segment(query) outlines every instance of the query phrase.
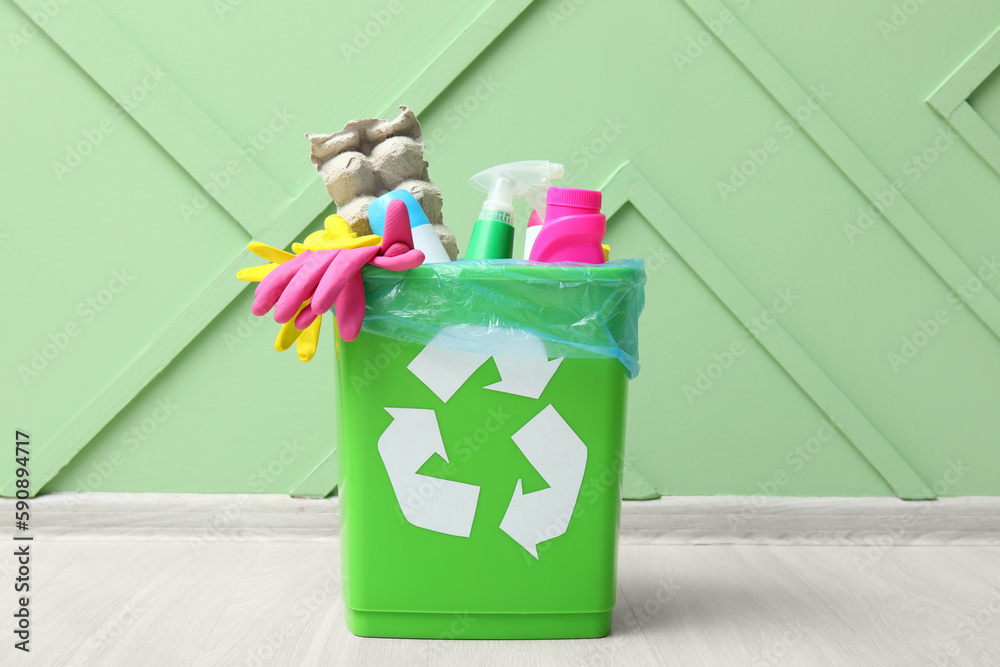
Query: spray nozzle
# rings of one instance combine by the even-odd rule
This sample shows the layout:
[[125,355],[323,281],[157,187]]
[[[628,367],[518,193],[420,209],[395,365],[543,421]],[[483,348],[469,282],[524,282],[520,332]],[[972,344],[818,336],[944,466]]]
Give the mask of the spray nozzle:
[[489,192],[479,218],[499,219],[509,224],[513,211],[513,197],[520,197],[528,202],[540,215],[544,215],[545,195],[552,180],[560,178],[565,174],[563,165],[546,161],[520,161],[496,166],[478,173],[470,179],[470,183],[480,190]]

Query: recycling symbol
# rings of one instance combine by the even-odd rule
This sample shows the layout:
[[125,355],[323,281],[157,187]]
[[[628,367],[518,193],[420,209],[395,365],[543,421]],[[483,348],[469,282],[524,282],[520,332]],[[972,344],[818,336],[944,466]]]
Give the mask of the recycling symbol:
[[[469,538],[479,499],[480,486],[418,474],[418,470],[435,454],[449,462],[435,411],[431,409],[385,407],[393,419],[378,441],[378,450],[403,515],[410,524],[424,529]],[[588,448],[551,404],[543,408],[510,438],[550,487],[525,494],[519,478],[499,528],[537,559],[537,544],[565,534],[578,497],[588,458]],[[502,381],[484,387],[490,390],[538,399],[563,360],[548,360],[543,342],[528,332],[517,330],[488,330],[463,326],[462,336],[489,343],[496,352],[492,355],[437,346],[437,339],[446,336],[455,341],[454,333],[445,328],[406,367],[442,401],[447,402],[483,364],[493,358]],[[419,504],[411,502],[429,482],[435,490]]]

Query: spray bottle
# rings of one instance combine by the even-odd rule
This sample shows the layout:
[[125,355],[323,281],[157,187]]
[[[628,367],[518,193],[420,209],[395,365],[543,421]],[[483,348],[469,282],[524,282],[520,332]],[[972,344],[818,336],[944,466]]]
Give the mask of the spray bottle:
[[544,161],[524,161],[495,166],[473,176],[470,181],[476,188],[489,192],[473,231],[465,259],[503,259],[512,257],[514,229],[511,223],[513,212],[513,197],[517,196],[526,200],[542,215],[544,210],[546,192],[551,180],[561,178],[564,173],[563,165]]

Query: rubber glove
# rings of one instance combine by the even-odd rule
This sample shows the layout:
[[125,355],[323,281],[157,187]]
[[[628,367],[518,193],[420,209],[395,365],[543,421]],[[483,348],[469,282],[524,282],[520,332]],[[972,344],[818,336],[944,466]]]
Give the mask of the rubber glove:
[[[297,357],[305,363],[311,360],[316,351],[321,323],[321,318],[312,318],[308,326],[297,328],[291,323],[282,326],[275,341],[275,349],[279,351],[287,350],[292,344],[296,343]],[[252,282],[260,282],[281,265],[293,260],[296,256],[286,252],[258,242],[252,242],[247,246],[253,253],[264,259],[273,260],[269,264],[241,269],[237,275],[239,279]],[[304,303],[303,309],[307,308]]]
[[[304,362],[310,361],[316,352],[322,319],[321,317],[314,317],[310,323],[299,328],[296,323],[291,321],[283,324],[275,341],[275,349],[280,352],[288,349],[294,341],[296,345],[297,355],[300,360]],[[308,308],[308,302],[302,305],[301,309],[311,313]]]
[[[248,250],[271,263],[240,270],[237,275],[239,279],[252,282],[261,282],[281,265],[291,262],[299,255],[308,252],[336,248],[354,248],[366,246],[378,246],[381,242],[381,237],[374,235],[358,237],[343,217],[335,214],[325,218],[324,229],[310,234],[303,243],[293,243],[294,255],[259,242],[250,242]],[[275,341],[275,350],[285,351],[295,342],[298,358],[304,362],[311,361],[317,347],[322,318],[307,307],[310,303],[306,300],[298,305],[294,320],[285,321]],[[302,259],[297,265],[306,262]],[[293,274],[286,283],[291,282]]]
[[404,202],[395,200],[389,203],[381,246],[372,254],[373,248],[363,248],[340,250],[336,259],[332,262],[316,288],[310,306],[314,313],[319,314],[334,306],[337,317],[338,330],[343,341],[354,341],[362,326],[365,309],[365,299],[361,269],[367,263],[394,271],[399,271],[417,267],[422,264],[425,258],[422,251],[414,249],[408,213]]
[[293,243],[292,248],[295,253],[299,254],[306,250],[320,250],[338,248],[350,248],[379,245],[382,237],[375,235],[370,235],[358,237],[344,218],[336,214],[327,217],[324,222],[325,229],[312,233],[301,243]]
[[[262,316],[274,308],[276,321],[286,323],[293,319],[296,328],[304,328],[332,307],[335,309],[339,333],[345,342],[354,340],[360,331],[364,316],[365,301],[361,269],[368,263],[392,270],[403,270],[419,266],[424,260],[423,252],[414,249],[407,210],[403,201],[390,202],[386,215],[385,232],[379,246],[337,248],[313,251],[306,250],[267,275],[257,289],[252,311],[255,315]],[[309,308],[302,307],[308,300]]]

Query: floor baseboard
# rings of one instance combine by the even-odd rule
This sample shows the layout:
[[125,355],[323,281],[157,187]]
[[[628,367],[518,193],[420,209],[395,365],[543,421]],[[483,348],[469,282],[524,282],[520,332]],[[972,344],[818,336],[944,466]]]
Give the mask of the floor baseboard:
[[[932,501],[903,501],[897,498],[798,498],[713,496],[709,497],[666,497],[649,501],[623,502],[620,537],[623,544],[773,544],[796,545],[1000,545],[1000,497],[943,498]],[[77,493],[54,493],[31,500],[31,533],[39,539],[69,540],[102,538],[158,540],[194,540],[321,541],[334,539],[339,531],[338,499],[304,499],[278,495]],[[0,513],[13,514],[14,500],[0,498]],[[7,525],[1,531],[7,535],[13,530]]]
[[621,539],[630,543],[669,544],[775,544],[798,545],[931,545],[958,544],[969,545],[1000,545],[1000,497],[941,498],[931,501],[906,501],[893,497],[857,498],[830,497],[814,498],[785,498],[762,496],[714,496],[710,497],[665,497],[652,501],[627,502],[622,506]]

